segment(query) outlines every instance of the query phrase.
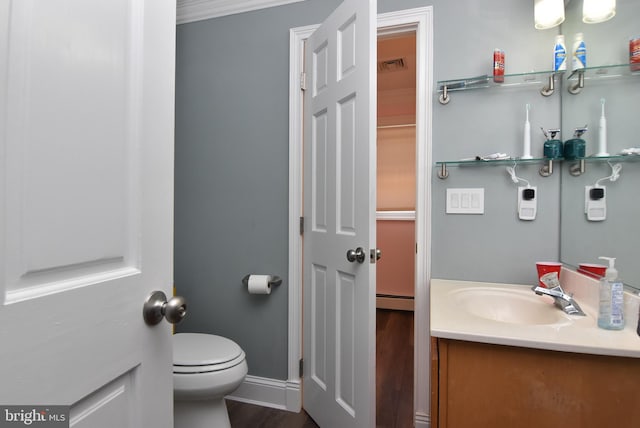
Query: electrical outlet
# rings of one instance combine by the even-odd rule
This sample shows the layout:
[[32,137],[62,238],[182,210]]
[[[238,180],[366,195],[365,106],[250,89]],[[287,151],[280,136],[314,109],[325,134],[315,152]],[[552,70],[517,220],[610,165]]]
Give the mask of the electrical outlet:
[[523,187],[525,186],[518,186],[518,214],[520,219],[530,221],[535,219],[537,212],[537,187],[533,186]]
[[585,212],[589,221],[602,221],[606,219],[606,186],[585,186]]

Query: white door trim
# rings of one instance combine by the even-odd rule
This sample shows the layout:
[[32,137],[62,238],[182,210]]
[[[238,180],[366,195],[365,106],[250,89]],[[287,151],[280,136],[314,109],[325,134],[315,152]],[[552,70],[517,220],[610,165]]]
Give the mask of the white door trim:
[[[430,351],[429,332],[429,296],[431,233],[431,188],[432,166],[431,156],[432,138],[432,112],[431,105],[433,81],[433,7],[429,6],[378,15],[378,36],[400,32],[415,31],[417,56],[416,121],[417,154],[416,237],[417,242],[414,331],[414,419],[416,427],[428,427],[430,423],[429,407],[430,403],[429,374]],[[302,241],[299,221],[302,211],[303,93],[300,89],[304,58],[304,41],[318,26],[314,25],[290,29],[289,119],[289,229],[288,276],[289,280],[288,363],[288,384],[295,387],[288,389],[286,409],[297,412],[301,409],[301,394],[299,370],[299,362],[302,357]]]

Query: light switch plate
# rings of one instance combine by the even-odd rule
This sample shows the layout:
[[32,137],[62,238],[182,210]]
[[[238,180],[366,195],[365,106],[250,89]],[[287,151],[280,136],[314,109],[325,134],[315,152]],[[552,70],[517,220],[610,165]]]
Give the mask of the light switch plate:
[[484,214],[484,188],[448,188],[446,191],[446,214]]
[[[529,221],[531,221],[535,219],[537,212],[537,187],[535,186],[523,187],[525,186],[518,186],[518,211],[519,219]],[[532,193],[532,198],[531,196],[525,197],[525,193]]]
[[590,194],[591,190],[595,188],[595,186],[585,186],[585,212],[589,221],[602,221],[606,219],[606,186],[598,186],[597,189],[602,189],[603,193],[602,198],[598,199],[593,199]]

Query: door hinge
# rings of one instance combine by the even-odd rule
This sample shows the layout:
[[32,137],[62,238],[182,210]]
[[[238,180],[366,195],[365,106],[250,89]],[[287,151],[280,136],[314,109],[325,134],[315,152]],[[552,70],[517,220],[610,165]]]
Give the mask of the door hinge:
[[304,217],[301,216],[299,219],[299,231],[300,235],[303,235],[304,233]]
[[307,89],[306,84],[306,74],[305,72],[301,72],[300,77],[300,88],[303,92],[304,91]]
[[303,378],[304,373],[303,368],[303,359],[300,359],[299,362],[299,377],[302,378]]

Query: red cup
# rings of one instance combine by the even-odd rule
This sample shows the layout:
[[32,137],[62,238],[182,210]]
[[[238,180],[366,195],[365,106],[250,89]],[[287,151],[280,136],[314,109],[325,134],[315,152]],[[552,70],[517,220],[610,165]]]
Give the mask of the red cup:
[[[558,276],[558,280],[560,278],[560,274],[562,266],[562,263],[558,262],[537,262],[536,265],[539,278],[546,274],[550,272],[557,272]],[[546,288],[546,285],[539,280],[539,286]]]
[[604,276],[606,272],[607,266],[598,264],[585,263],[581,263],[579,266],[578,272],[584,274],[593,278],[599,279]]

